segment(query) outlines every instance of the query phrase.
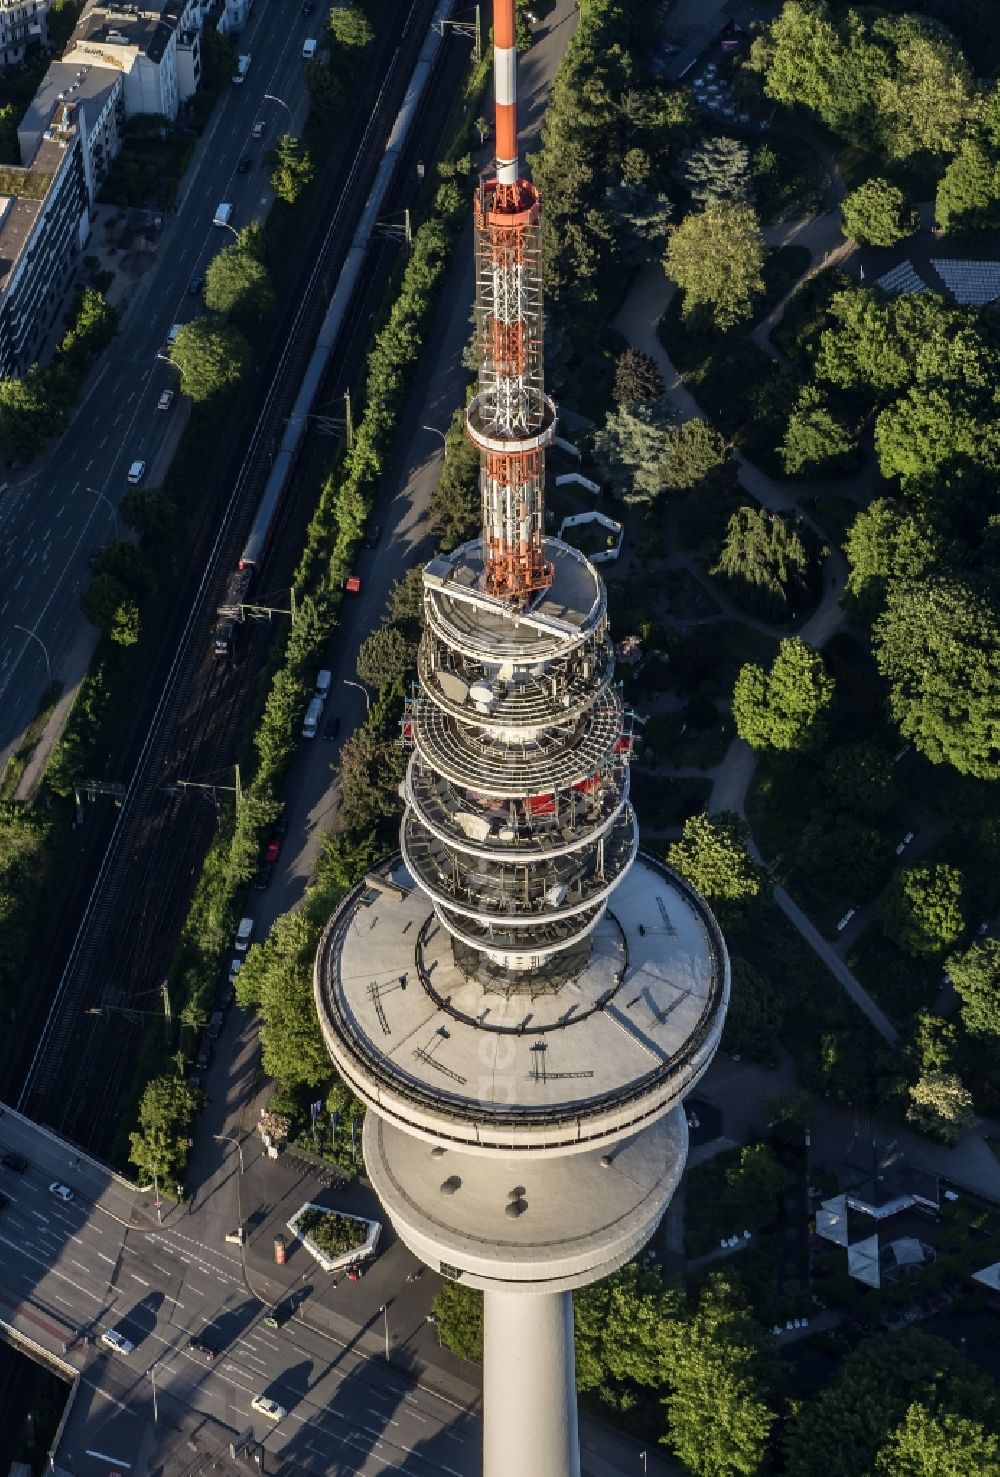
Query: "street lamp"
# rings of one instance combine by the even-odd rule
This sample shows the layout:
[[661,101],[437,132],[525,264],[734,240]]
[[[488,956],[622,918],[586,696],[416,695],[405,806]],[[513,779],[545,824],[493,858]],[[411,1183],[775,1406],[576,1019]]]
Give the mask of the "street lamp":
[[45,644],[34,630],[29,629],[15,623],[13,629],[18,630],[27,635],[39,643],[42,649],[46,664],[47,674],[47,681],[50,686],[52,681],[49,655]]
[[155,1376],[155,1363],[149,1367],[149,1373],[152,1385],[153,1404],[154,1414],[154,1424],[158,1424],[158,1415],[157,1398]]
[[[220,220],[216,220],[212,223],[216,226],[220,226],[232,232],[238,241],[240,239],[241,231],[229,223]],[[172,360],[167,362],[173,362]]]
[[444,458],[447,459],[447,441],[445,433],[438,428],[427,425],[422,425],[421,429],[437,435],[442,439],[444,450]]
[[225,1133],[212,1135],[216,1141],[225,1141],[236,1144],[239,1156],[239,1173],[236,1183],[237,1215],[237,1227],[239,1231],[241,1255],[245,1257],[243,1231],[243,1225],[241,1201],[241,1180],[244,1170],[244,1165],[242,1149],[242,1143],[235,1130]]
[[343,679],[344,685],[348,685],[361,691],[364,695],[366,703],[366,717],[370,712],[370,696],[366,687],[361,684],[350,679]]
[[389,1336],[387,1310],[387,1304],[382,1304],[380,1311],[384,1317],[385,1339],[385,1356],[386,1362],[389,1362]]
[[113,523],[114,535],[116,539],[119,537],[120,530],[117,510],[105,492],[89,485],[84,489],[95,496],[100,500],[106,503],[112,517]]
[[270,93],[265,93],[263,98],[277,103],[283,107],[288,112],[290,121],[292,124],[294,121],[292,110],[288,104],[278,96]]
[[237,1148],[239,1157],[240,1174],[244,1174],[244,1162],[242,1146],[242,1142],[236,1135],[236,1130],[225,1133],[212,1135],[216,1141],[226,1141],[235,1144]]

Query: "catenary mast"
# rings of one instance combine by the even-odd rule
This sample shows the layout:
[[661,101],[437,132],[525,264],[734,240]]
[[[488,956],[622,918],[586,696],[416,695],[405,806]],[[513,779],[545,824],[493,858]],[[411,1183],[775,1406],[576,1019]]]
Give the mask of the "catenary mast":
[[316,959],[315,994],[324,1038],[339,1072],[368,1106],[364,1132],[365,1166],[401,1240],[433,1269],[484,1293],[484,1471],[491,1477],[574,1477],[579,1471],[571,1290],[603,1277],[637,1253],[655,1231],[685,1165],[688,1133],[681,1101],[705,1071],[718,1045],[730,985],[724,938],[704,901],[656,858],[641,853],[628,789],[632,722],[616,684],[603,581],[582,554],[544,533],[544,449],[556,431],[556,408],[544,393],[538,192],[518,171],[514,0],[496,0],[494,9],[497,160],[474,200],[479,385],[467,412],[467,431],[481,455],[483,538],[433,560],[424,572],[424,632],[402,733],[412,752],[404,784],[401,851],[359,883],[329,922]]

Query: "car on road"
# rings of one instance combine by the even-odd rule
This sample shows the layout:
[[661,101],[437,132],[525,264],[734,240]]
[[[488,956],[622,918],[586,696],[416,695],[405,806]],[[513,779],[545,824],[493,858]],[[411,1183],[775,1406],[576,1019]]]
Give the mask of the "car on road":
[[252,135],[253,139],[260,139],[264,136],[266,125],[265,120],[258,120],[253,124]]
[[365,546],[370,549],[375,549],[379,542],[381,535],[381,526],[377,523],[371,523],[366,530],[364,538]]
[[192,276],[188,285],[188,291],[190,295],[195,296],[200,295],[204,286],[205,279],[203,274],[198,273]]
[[127,480],[130,485],[137,486],[142,482],[146,472],[146,462],[140,459],[133,462],[127,475]]
[[106,1347],[124,1356],[131,1354],[135,1347],[134,1343],[115,1329],[106,1329],[100,1334],[101,1343]]
[[217,1010],[211,1014],[206,1032],[207,1038],[211,1041],[215,1041],[221,1036],[224,1025],[224,1016],[221,1011]]
[[0,1158],[0,1166],[17,1173],[24,1173],[28,1167],[28,1162],[26,1158],[12,1151],[6,1151]]
[[212,1057],[212,1047],[211,1042],[206,1039],[201,1042],[196,1060],[196,1067],[201,1071],[205,1071],[209,1068]]
[[74,1191],[69,1187],[59,1182],[53,1182],[48,1186],[50,1194],[64,1202],[72,1201],[74,1197]]
[[286,811],[283,808],[273,822],[271,828],[271,834],[282,839],[287,835],[288,825],[288,819]]
[[335,740],[339,734],[340,726],[340,718],[337,716],[332,716],[328,721],[324,728],[323,736],[325,740]]
[[189,1349],[194,1353],[208,1361],[214,1361],[218,1355],[218,1350],[204,1338],[199,1336],[194,1336],[189,1341]]
[[277,836],[272,836],[266,844],[264,851],[264,861],[268,863],[274,863],[279,859],[281,848],[281,841]]
[[235,992],[232,986],[228,984],[220,988],[215,997],[215,1009],[223,1011],[228,1010],[234,1002],[235,998]]
[[253,1410],[273,1421],[277,1422],[285,1418],[287,1413],[284,1407],[272,1398],[259,1394],[252,1399],[251,1404]]
[[230,986],[235,985],[236,980],[243,963],[241,959],[234,958],[231,961],[229,969],[228,979]]
[[171,407],[175,397],[175,392],[171,389],[165,389],[160,395],[158,399],[157,406],[158,411],[168,411]]
[[252,881],[253,888],[258,891],[266,891],[270,884],[273,878],[273,865],[267,862],[262,862],[257,870]]
[[239,161],[237,167],[237,173],[240,175],[245,175],[249,173],[252,167],[253,161],[251,156],[243,156]]
[[171,327],[166,338],[166,346],[168,349],[173,347],[183,325],[179,323],[174,323]]

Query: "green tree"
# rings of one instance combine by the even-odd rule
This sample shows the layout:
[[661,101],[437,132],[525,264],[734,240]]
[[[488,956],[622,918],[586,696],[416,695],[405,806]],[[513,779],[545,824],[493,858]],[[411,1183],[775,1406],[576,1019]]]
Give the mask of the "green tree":
[[236,981],[237,996],[242,1006],[257,1006],[261,1019],[260,1034],[262,1068],[285,1088],[316,1087],[328,1082],[333,1073],[318,1025],[313,997],[313,968],[317,933],[303,910],[283,914],[274,922],[267,940],[252,947]]
[[807,593],[810,571],[809,557],[795,523],[765,509],[742,505],[730,516],[717,563],[709,569],[711,574],[724,576],[735,597],[763,616],[778,619],[794,611]]
[[460,1283],[444,1281],[438,1292],[433,1304],[439,1341],[457,1357],[481,1363],[483,1355],[483,1296],[479,1290]]
[[728,455],[728,448],[725,438],[706,421],[695,416],[667,429],[666,449],[662,472],[663,485],[670,490],[687,491],[704,483],[714,471],[725,463]]
[[738,674],[733,693],[733,714],[738,734],[754,748],[801,752],[817,745],[824,732],[834,694],[834,681],[825,668],[821,654],[797,637],[782,640],[769,672],[754,664],[745,664]]
[[783,1001],[769,979],[742,956],[733,956],[731,965],[732,979],[730,1001],[723,1034],[723,1050],[730,1054],[734,1052],[759,1062],[770,1062],[773,1056],[773,1042],[780,1031],[784,1017]]
[[864,620],[873,620],[884,605],[887,587],[892,580],[909,581],[925,573],[938,560],[939,544],[932,532],[897,499],[879,498],[858,513],[847,532],[844,549],[849,566],[846,588],[854,609]]
[[464,433],[464,413],[456,411],[447,434],[445,458],[437,485],[431,495],[430,514],[431,527],[441,549],[450,551],[474,537],[482,525],[479,452]]
[[723,813],[712,817],[702,814],[691,816],[685,822],[680,840],[671,844],[667,854],[668,863],[700,893],[713,903],[743,903],[759,895],[763,884],[763,871],[750,857],[747,849],[745,824],[735,814]]
[[974,1035],[1000,1037],[1000,940],[989,937],[978,941],[962,953],[953,955],[946,962],[952,984],[960,1000],[962,1020],[967,1030]]
[[822,474],[829,475],[846,468],[857,455],[857,440],[850,427],[831,409],[827,397],[814,386],[806,385],[801,389],[795,406],[790,414],[786,431],[779,451],[786,476],[793,476]]
[[823,781],[837,806],[849,813],[882,819],[892,813],[898,802],[898,791],[895,783],[893,757],[872,741],[863,740],[838,746],[826,752],[823,767]]
[[987,596],[968,586],[937,579],[898,580],[889,587],[885,610],[874,625],[873,640],[876,661],[890,688],[890,709],[901,733],[934,763],[948,762],[961,773],[984,779],[1000,778],[1000,622]]
[[657,400],[663,395],[664,387],[662,377],[653,359],[642,351],[629,347],[616,360],[613,399],[617,405],[630,405],[640,402]]
[[36,366],[31,366],[19,379],[0,380],[0,441],[11,456],[26,461],[34,457],[45,445],[49,439],[62,431],[66,422],[65,410],[53,393],[50,379]]
[[906,952],[915,955],[933,955],[941,953],[960,938],[965,929],[963,877],[960,871],[948,863],[902,867],[895,875],[880,901],[879,912],[885,933]]
[[139,1170],[160,1181],[181,1175],[186,1161],[189,1129],[200,1100],[200,1094],[184,1079],[175,1075],[162,1075],[151,1079],[146,1085],[139,1106],[139,1131],[130,1134],[130,1158]]
[[137,645],[142,635],[142,623],[140,609],[134,598],[126,597],[116,609],[108,634],[114,643],[126,647]]
[[788,106],[801,105],[816,113],[829,128],[860,141],[868,135],[875,85],[888,69],[881,53],[865,41],[863,29],[852,14],[846,21],[835,20],[825,0],[787,0],[775,21],[751,49],[751,67],[764,74],[765,95]]
[[[307,59],[304,65],[304,76],[311,107],[319,118],[329,122],[336,117],[344,98],[344,89],[338,78],[326,63],[318,57]],[[331,10],[331,15],[339,12]]]
[[162,540],[175,531],[178,519],[178,510],[172,498],[161,488],[136,489],[129,490],[119,503],[119,513],[124,523],[141,535],[148,533],[153,540]]
[[684,292],[683,312],[687,318],[704,308],[720,330],[729,329],[752,316],[754,301],[764,290],[763,268],[765,249],[756,212],[747,204],[719,204],[687,217],[669,232],[664,264],[667,274]]
[[171,351],[171,359],[178,369],[182,393],[196,402],[204,402],[233,389],[249,374],[252,360],[252,351],[248,342],[236,327],[207,316],[200,316],[181,327]]
[[865,181],[845,197],[841,204],[843,233],[848,239],[864,244],[887,247],[910,235],[919,227],[919,213],[907,204],[902,189],[877,175]]
[[668,1345],[668,1393],[664,1399],[669,1425],[667,1440],[685,1467],[697,1477],[751,1477],[760,1470],[775,1414],[765,1403],[766,1373],[763,1332],[751,1316],[742,1295],[724,1275],[716,1273],[707,1280],[692,1318],[675,1323]]
[[239,240],[224,248],[215,256],[206,269],[204,295],[206,306],[214,312],[221,314],[237,313],[245,319],[263,319],[271,310],[274,303],[274,292],[266,266],[253,248],[256,244],[243,239],[247,233],[241,232]]
[[935,198],[935,219],[938,226],[950,234],[962,237],[995,230],[1000,224],[1000,160],[979,139],[965,139],[938,182]]
[[402,681],[414,666],[416,658],[416,642],[408,638],[398,625],[383,623],[361,643],[357,660],[357,673],[361,680],[381,690]]
[[920,1131],[925,1132],[948,1144],[953,1144],[975,1124],[972,1095],[955,1073],[936,1069],[925,1071],[909,1089],[910,1101],[906,1116]]
[[672,1322],[683,1315],[683,1298],[679,1292],[665,1283],[659,1271],[646,1271],[633,1261],[596,1284],[580,1290],[574,1295],[576,1372],[578,1390],[598,1390],[603,1401],[617,1409],[628,1409],[636,1385],[655,1390],[662,1386],[666,1375],[666,1351]]
[[604,425],[593,434],[593,456],[605,483],[613,493],[628,504],[651,503],[663,489],[663,468],[667,447],[667,437],[672,411],[664,399],[619,406],[608,413]]
[[620,185],[609,188],[606,201],[617,228],[618,257],[624,267],[637,267],[662,255],[673,214],[673,206],[668,196],[649,183],[623,181]]
[[17,131],[21,116],[21,110],[14,104],[0,105],[0,164],[17,166],[21,166],[21,159]]
[[374,707],[375,722],[370,720],[360,727],[344,745],[341,754],[341,819],[349,828],[365,832],[383,822],[394,821],[401,812],[402,804],[398,791],[406,766],[406,756],[398,741],[398,734],[388,736],[380,732]]
[[749,152],[745,144],[729,136],[708,136],[683,155],[684,174],[692,199],[705,207],[748,202],[751,196]]
[[998,1399],[992,1381],[971,1362],[942,1339],[911,1330],[867,1338],[843,1359],[836,1377],[815,1396],[799,1404],[786,1428],[786,1468],[791,1477],[815,1477],[817,1452],[823,1453],[824,1477],[857,1477],[874,1469],[877,1455],[907,1418],[909,1407],[917,1402],[935,1413],[939,1420],[945,1413],[981,1421],[988,1430],[998,1428]]
[[989,1477],[1000,1469],[1000,1439],[980,1422],[947,1412],[935,1413],[917,1402],[908,1407],[904,1420],[891,1434],[876,1457],[876,1472],[882,1477]]
[[[301,139],[284,133],[278,139],[269,160],[272,167],[271,184],[276,197],[292,205],[311,183],[315,175],[315,167],[307,146]],[[331,16],[345,13],[337,10],[331,12]]]
[[[327,26],[331,47],[340,48],[348,54],[359,52],[369,45],[375,36],[370,22],[361,9],[352,4],[332,10],[329,14]],[[349,55],[345,60],[353,67],[356,63],[356,58]]]
[[889,152],[899,159],[923,151],[933,154],[952,153],[958,148],[973,116],[974,102],[972,79],[966,62],[952,41],[928,35],[914,35],[898,48],[895,67],[891,75],[884,77],[875,91],[880,125]]

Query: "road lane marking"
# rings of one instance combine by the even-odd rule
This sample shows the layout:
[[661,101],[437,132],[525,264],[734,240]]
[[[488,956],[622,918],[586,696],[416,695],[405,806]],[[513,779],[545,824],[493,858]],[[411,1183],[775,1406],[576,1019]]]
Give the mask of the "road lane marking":
[[127,1275],[138,1282],[145,1287],[149,1287],[152,1285],[145,1279],[130,1271]]
[[31,1210],[30,1214],[34,1216],[48,1225],[48,1218],[35,1210]]
[[127,1462],[120,1458],[112,1456],[94,1449],[86,1449],[86,1454],[99,1460],[108,1462],[116,1466],[131,1469],[131,1463]]

